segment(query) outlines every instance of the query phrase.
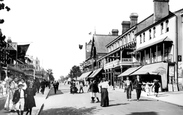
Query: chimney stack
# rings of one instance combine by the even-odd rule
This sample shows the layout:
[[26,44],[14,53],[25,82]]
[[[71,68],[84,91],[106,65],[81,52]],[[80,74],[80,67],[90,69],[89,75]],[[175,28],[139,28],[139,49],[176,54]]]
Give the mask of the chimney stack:
[[118,36],[118,31],[119,33],[118,29],[112,29],[112,35],[114,36]]
[[131,13],[130,17],[131,25],[130,23],[130,28],[135,25],[137,24],[138,20],[138,14],[136,13]]
[[121,23],[122,27],[122,34],[127,31],[130,27],[130,21],[124,21]]
[[169,0],[153,0],[154,4],[154,20],[155,22],[160,20],[165,17],[169,15]]

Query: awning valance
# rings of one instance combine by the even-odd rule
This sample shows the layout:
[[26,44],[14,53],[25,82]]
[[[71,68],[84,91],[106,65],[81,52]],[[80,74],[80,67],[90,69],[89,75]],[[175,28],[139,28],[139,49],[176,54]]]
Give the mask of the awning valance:
[[147,45],[137,48],[135,51],[136,52],[149,47],[163,42],[173,42],[170,38],[166,37],[165,38],[155,41]]
[[118,77],[128,76],[136,71],[142,67],[143,66],[138,66],[140,67],[132,67],[128,69],[119,75]]
[[7,67],[8,70],[10,70],[20,73],[24,74],[24,72],[18,68],[14,66],[12,66],[8,64]]
[[77,80],[83,80],[87,77],[93,72],[91,71],[83,73],[80,77],[77,78]]
[[103,68],[100,68],[93,71],[93,73],[87,78],[94,78],[98,73],[102,71]]

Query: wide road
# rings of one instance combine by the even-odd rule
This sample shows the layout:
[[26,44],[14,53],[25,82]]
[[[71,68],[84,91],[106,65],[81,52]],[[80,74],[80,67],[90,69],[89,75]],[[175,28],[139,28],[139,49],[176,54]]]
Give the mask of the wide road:
[[143,97],[142,96],[140,100],[138,103],[135,99],[136,95],[134,93],[132,96],[132,101],[127,101],[125,92],[115,90],[111,90],[109,91],[110,103],[109,101],[110,105],[109,107],[100,107],[100,103],[90,103],[90,98],[89,93],[86,92],[87,88],[85,87],[85,93],[79,94],[70,94],[68,85],[60,85],[58,94],[56,94],[56,95],[52,93],[47,99],[44,106],[43,110],[41,111],[41,115],[182,115],[183,113],[183,107],[171,104],[164,102],[151,99]]

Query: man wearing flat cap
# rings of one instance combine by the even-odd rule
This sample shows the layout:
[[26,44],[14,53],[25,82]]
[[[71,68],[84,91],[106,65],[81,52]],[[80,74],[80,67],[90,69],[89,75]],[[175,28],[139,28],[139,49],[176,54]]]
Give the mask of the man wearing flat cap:
[[15,92],[13,96],[13,102],[15,105],[16,111],[17,109],[17,114],[19,115],[23,115],[25,100],[25,93],[23,88],[24,86],[22,82],[19,82],[18,87],[18,88]]

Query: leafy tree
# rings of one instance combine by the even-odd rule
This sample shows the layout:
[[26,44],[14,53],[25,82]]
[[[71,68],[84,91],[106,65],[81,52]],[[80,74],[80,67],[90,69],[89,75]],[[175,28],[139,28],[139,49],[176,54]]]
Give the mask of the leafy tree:
[[53,75],[52,69],[48,69],[47,71],[48,77],[49,75],[49,80],[52,81],[56,80],[55,79]]
[[71,79],[76,78],[76,80],[78,76],[79,77],[82,73],[79,66],[74,65],[71,69],[69,74],[70,78],[73,78]]

